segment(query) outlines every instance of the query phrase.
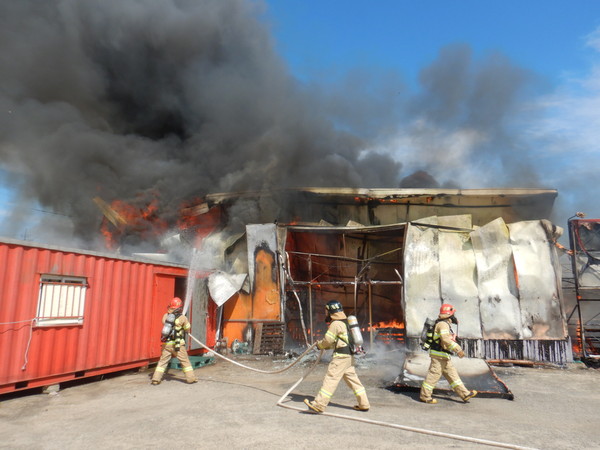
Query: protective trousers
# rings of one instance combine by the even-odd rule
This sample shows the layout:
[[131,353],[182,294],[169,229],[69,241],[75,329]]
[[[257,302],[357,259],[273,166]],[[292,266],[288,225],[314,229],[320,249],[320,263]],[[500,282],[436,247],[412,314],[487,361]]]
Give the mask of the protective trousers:
[[354,358],[350,355],[340,355],[333,357],[328,367],[327,373],[324,378],[322,386],[314,400],[313,404],[317,409],[324,411],[332,397],[342,377],[357,398],[358,406],[362,409],[367,409],[370,407],[365,388],[360,381],[356,373],[354,366]]
[[449,358],[438,357],[430,354],[431,361],[428,373],[421,387],[420,394],[420,399],[424,401],[431,400],[433,391],[437,383],[442,375],[446,378],[452,390],[463,399],[469,394],[469,390],[464,385],[458,374],[456,369]]
[[152,381],[160,382],[172,357],[176,357],[180,363],[187,382],[190,383],[197,381],[193,368],[188,356],[186,348],[182,345],[177,352],[172,344],[166,344],[163,348],[161,355],[153,375]]

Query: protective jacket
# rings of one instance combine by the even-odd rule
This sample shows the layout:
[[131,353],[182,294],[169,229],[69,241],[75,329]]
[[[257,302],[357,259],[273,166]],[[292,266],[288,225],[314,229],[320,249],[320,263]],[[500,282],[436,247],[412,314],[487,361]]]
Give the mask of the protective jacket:
[[[173,330],[169,338],[165,343],[167,345],[171,345],[176,348],[181,346],[185,346],[186,342],[186,333],[188,333],[191,328],[191,324],[185,315],[181,315],[175,319]],[[163,324],[164,324],[168,315],[169,314],[165,314],[162,319]]]
[[323,339],[317,342],[317,348],[322,349],[334,349],[333,358],[345,355],[351,355],[348,345],[348,329],[345,322],[346,316],[344,312],[338,312],[331,315],[332,321]]
[[433,338],[434,343],[431,347],[429,352],[430,356],[434,356],[449,359],[452,353],[458,353],[462,350],[459,344],[455,342],[455,335],[453,334],[450,326],[451,322],[449,318],[447,319],[439,319],[434,327]]

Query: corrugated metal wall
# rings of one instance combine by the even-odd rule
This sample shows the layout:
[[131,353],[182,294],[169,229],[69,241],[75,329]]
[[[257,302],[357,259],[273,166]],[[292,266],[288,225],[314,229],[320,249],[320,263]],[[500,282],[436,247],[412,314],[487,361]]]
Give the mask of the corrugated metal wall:
[[477,227],[471,232],[469,222],[461,222],[463,216],[422,218],[419,226],[409,225],[405,253],[404,305],[406,312],[406,333],[412,343],[417,341],[426,318],[437,318],[440,304],[451,303],[457,308],[458,327],[467,356],[495,359],[524,358],[565,364],[570,356],[565,314],[562,302],[560,265],[556,263],[556,250],[543,221],[523,221],[507,225],[500,217],[482,227]]
[[[176,278],[188,276],[184,266],[157,265],[141,261],[114,258],[92,253],[80,253],[63,249],[30,246],[9,242],[0,242],[0,264],[3,268],[0,278],[0,393],[56,383],[61,381],[142,366],[160,355],[160,339],[161,319],[167,303],[174,294]],[[82,325],[35,326],[40,285],[40,275],[52,274],[85,278],[88,284]]]

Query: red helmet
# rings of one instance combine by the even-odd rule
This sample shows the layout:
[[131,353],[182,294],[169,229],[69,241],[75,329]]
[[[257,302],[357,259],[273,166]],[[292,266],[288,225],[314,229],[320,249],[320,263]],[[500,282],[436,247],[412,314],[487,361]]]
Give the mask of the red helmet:
[[183,304],[182,300],[178,297],[174,297],[170,302],[168,308],[173,309],[178,309],[182,308]]
[[439,314],[442,315],[446,315],[450,316],[454,315],[456,311],[452,304],[443,304],[440,308],[440,310]]

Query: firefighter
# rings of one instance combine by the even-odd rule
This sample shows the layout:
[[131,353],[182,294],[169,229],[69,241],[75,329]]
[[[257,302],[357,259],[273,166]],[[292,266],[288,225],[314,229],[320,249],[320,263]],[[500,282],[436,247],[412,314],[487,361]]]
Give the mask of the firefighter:
[[193,367],[189,359],[186,348],[186,334],[191,330],[191,325],[186,316],[182,314],[183,303],[180,298],[174,297],[170,302],[167,309],[167,313],[163,317],[163,335],[161,339],[164,342],[162,352],[152,378],[151,384],[156,385],[160,384],[165,371],[171,359],[175,357],[179,360],[187,383],[195,383],[198,381],[193,370]]
[[426,377],[422,384],[420,391],[420,401],[430,404],[434,404],[438,401],[432,398],[432,393],[436,384],[442,375],[445,377],[453,390],[466,403],[478,393],[476,390],[469,391],[464,385],[457,372],[450,358],[452,353],[456,353],[459,358],[463,358],[465,355],[461,347],[455,341],[456,337],[451,328],[451,323],[457,324],[458,322],[454,315],[456,311],[452,305],[448,304],[443,304],[440,309],[439,315],[434,328],[433,335],[433,342],[429,352],[431,360],[430,366]]
[[324,338],[316,343],[319,349],[333,349],[333,355],[321,387],[314,401],[304,400],[305,404],[314,412],[321,413],[325,410],[339,383],[342,378],[355,395],[358,403],[353,408],[360,411],[368,411],[370,407],[366,392],[356,373],[354,365],[354,356],[350,353],[347,323],[343,321],[347,318],[340,302],[333,300],[326,303],[326,320],[331,322]]

